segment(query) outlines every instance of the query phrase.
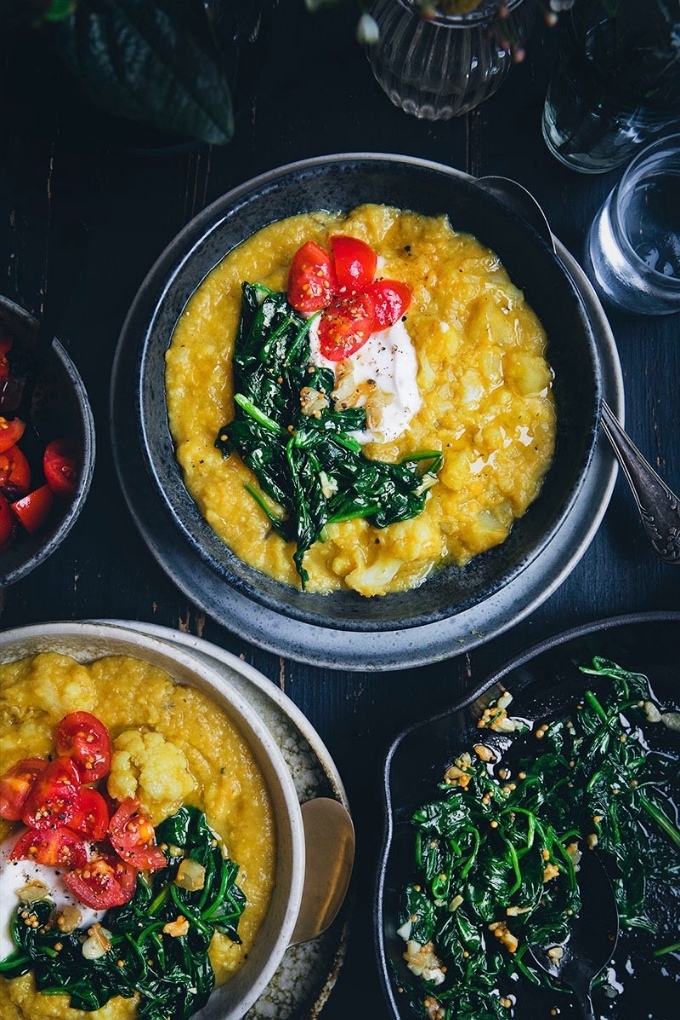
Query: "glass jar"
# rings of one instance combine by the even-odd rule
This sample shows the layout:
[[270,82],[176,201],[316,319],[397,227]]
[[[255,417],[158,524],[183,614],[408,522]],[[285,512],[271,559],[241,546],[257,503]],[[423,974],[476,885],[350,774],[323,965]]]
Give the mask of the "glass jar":
[[642,150],[630,164],[596,216],[587,239],[584,266],[599,295],[615,305],[638,314],[668,314],[680,312],[680,133],[660,139]]
[[[441,120],[465,114],[493,94],[509,72],[516,54],[523,48],[536,13],[535,0],[507,0],[504,5],[495,0],[448,0],[448,7],[461,13],[437,13],[447,7],[446,0],[434,1],[426,6],[423,0],[375,0],[369,11],[379,26],[379,40],[366,49],[376,79],[394,104],[408,113],[427,120]],[[498,16],[501,5],[505,16]]]
[[549,86],[543,113],[543,134],[548,148],[556,158],[573,169],[587,173],[605,172],[623,164],[654,136],[680,118],[680,0],[576,0],[574,6],[560,20],[559,60]]

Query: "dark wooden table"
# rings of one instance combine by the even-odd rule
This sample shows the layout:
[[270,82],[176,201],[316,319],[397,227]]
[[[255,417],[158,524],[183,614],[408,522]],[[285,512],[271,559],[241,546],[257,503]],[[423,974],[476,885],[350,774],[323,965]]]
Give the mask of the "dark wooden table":
[[[144,620],[197,634],[243,657],[287,693],[311,721],[331,751],[344,780],[357,826],[356,907],[350,950],[323,1017],[388,1016],[377,979],[372,932],[373,875],[381,836],[380,767],[386,748],[405,725],[443,709],[519,650],[573,625],[627,612],[680,608],[680,568],[661,563],[651,551],[626,484],[619,478],[603,523],[587,552],[561,587],[524,621],[476,650],[428,667],[376,674],[322,669],[283,659],[251,645],[207,618],[171,583],[148,552],[131,519],[118,486],[110,447],[108,397],[111,364],[123,318],[146,272],[169,241],[193,215],[234,186],[277,165],[320,154],[354,151],[398,152],[435,160],[474,174],[504,174],[528,187],[543,205],[555,233],[579,260],[587,226],[620,172],[587,177],[565,168],[548,153],[540,133],[540,114],[556,40],[544,27],[535,33],[526,56],[495,96],[465,117],[437,124],[419,121],[394,108],[377,85],[353,34],[358,9],[352,3],[316,19],[306,14],[301,0],[276,5],[261,37],[242,62],[237,83],[236,137],[226,148],[191,146],[172,151],[128,151],[118,137],[107,138],[105,117],[75,118],[69,110],[53,112],[30,60],[7,47],[2,60],[0,163],[0,292],[38,314],[50,281],[45,262],[49,219],[76,214],[90,225],[91,242],[88,262],[64,318],[61,337],[81,371],[92,402],[98,437],[97,463],[89,499],[75,527],[58,551],[30,576],[0,594],[0,625],[5,628],[60,619],[111,618]],[[644,318],[612,311],[609,318],[617,341],[625,381],[627,430],[673,489],[680,492],[680,456],[676,437],[680,423],[680,345],[678,316]]]

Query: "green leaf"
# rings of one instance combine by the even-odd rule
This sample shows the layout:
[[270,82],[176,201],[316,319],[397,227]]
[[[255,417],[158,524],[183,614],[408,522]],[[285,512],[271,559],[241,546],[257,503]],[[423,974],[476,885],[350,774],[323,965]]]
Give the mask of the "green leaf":
[[55,22],[60,21],[72,14],[76,5],[76,0],[53,0],[45,14],[45,20]]
[[90,100],[111,113],[145,123],[163,131],[196,138],[212,144],[226,144],[233,137],[234,127],[231,94],[225,71],[208,35],[203,8],[197,1],[163,0],[80,0],[74,14],[51,27],[53,47],[67,65]]

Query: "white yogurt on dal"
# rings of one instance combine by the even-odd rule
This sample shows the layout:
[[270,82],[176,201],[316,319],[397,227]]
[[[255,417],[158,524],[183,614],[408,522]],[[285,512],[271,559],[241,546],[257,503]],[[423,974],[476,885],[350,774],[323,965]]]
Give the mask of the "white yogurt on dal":
[[[372,380],[386,398],[382,407],[379,426],[349,433],[362,444],[374,442],[392,442],[405,432],[422,403],[417,383],[418,364],[415,350],[405,325],[400,319],[396,324],[385,330],[371,334],[367,342],[347,360],[352,367],[352,388],[358,388]],[[311,363],[319,367],[331,369],[337,376],[338,362],[330,361],[320,353],[318,331],[319,317],[310,326]],[[365,406],[366,396],[360,396],[355,406]]]
[[47,888],[48,892],[43,898],[49,899],[57,910],[63,911],[65,907],[76,907],[82,916],[78,928],[87,928],[104,917],[105,911],[96,911],[80,902],[68,888],[63,880],[63,868],[42,865],[30,860],[11,861],[10,855],[18,840],[26,830],[21,830],[5,840],[0,846],[0,960],[4,959],[14,951],[15,947],[11,934],[11,924],[21,900],[18,894],[23,888],[34,883],[39,883]]

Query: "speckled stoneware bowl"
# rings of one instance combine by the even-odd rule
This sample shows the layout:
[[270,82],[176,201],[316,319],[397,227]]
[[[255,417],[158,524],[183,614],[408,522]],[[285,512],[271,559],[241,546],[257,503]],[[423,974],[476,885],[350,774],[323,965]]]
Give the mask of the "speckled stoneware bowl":
[[[552,540],[576,501],[593,451],[600,406],[600,372],[592,329],[580,296],[563,264],[530,223],[484,189],[445,166],[403,156],[372,154],[348,154],[322,157],[274,170],[233,190],[192,220],[160,257],[140,289],[121,334],[119,351],[136,347],[137,388],[135,414],[148,474],[167,512],[190,549],[235,591],[279,614],[312,625],[354,632],[403,630],[448,618],[486,599],[526,568]],[[365,202],[386,204],[432,215],[447,213],[454,228],[471,233],[496,252],[543,322],[549,338],[548,356],[554,369],[558,424],[557,451],[539,498],[514,525],[506,541],[459,568],[453,565],[438,571],[416,590],[368,599],[350,591],[325,595],[304,593],[270,579],[238,559],[208,526],[185,487],[169,430],[164,381],[165,356],[177,320],[201,281],[233,247],[268,223],[301,212],[320,209],[347,211]]]
[[196,688],[208,694],[231,719],[246,741],[265,779],[274,811],[277,846],[275,884],[269,909],[246,963],[231,980],[214,991],[205,1007],[195,1014],[196,1020],[237,1020],[247,1012],[264,990],[275,972],[291,940],[301,904],[305,869],[305,841],[302,817],[293,778],[271,733],[242,696],[206,662],[155,638],[107,623],[65,622],[26,627],[0,633],[0,663],[47,651],[55,651],[69,655],[82,662],[89,662],[107,655],[128,655],[144,660],[163,669],[176,681]]
[[[21,579],[50,556],[62,542],[75,523],[82,509],[90,487],[95,461],[95,436],[93,416],[84,384],[71,358],[58,340],[54,338],[50,354],[41,369],[36,383],[31,409],[31,421],[38,429],[37,437],[30,427],[20,445],[34,462],[40,459],[44,447],[50,440],[69,436],[75,439],[80,452],[80,477],[77,491],[72,500],[55,499],[51,513],[45,526],[33,535],[18,528],[16,538],[6,550],[0,552],[0,589]],[[20,306],[0,296],[0,326],[15,338],[11,356],[25,359],[29,355],[38,330],[38,321]],[[34,471],[34,484],[43,484],[36,477]]]

